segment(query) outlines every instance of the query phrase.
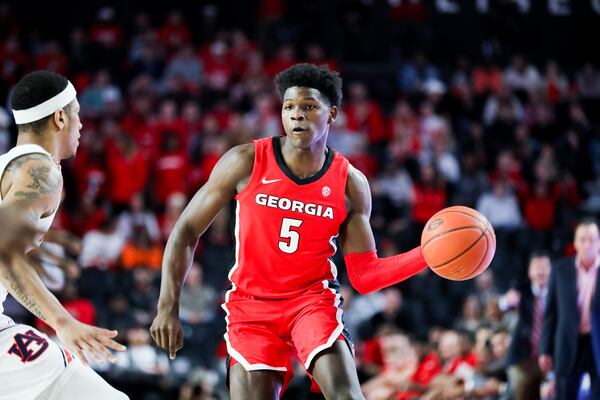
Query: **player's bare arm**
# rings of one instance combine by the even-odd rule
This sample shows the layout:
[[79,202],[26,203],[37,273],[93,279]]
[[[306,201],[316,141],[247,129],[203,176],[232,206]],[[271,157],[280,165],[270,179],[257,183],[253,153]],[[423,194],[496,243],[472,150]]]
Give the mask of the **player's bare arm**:
[[[124,350],[124,347],[110,339],[117,333],[86,325],[76,321],[45,286],[39,276],[25,258],[16,256],[10,260],[10,272],[3,267],[0,279],[9,292],[25,307],[37,317],[52,327],[66,346],[71,349],[85,362],[83,351],[87,351],[95,360],[101,362],[101,357],[113,361],[114,357],[105,349]],[[2,182],[4,205],[17,204],[32,224],[44,217],[53,213],[55,205],[59,203],[63,183],[59,167],[48,157],[42,154],[31,154],[15,160],[7,167]]]
[[207,182],[194,196],[176,223],[168,239],[163,258],[161,287],[158,305],[158,314],[151,327],[151,334],[156,343],[162,348],[169,351],[170,357],[174,359],[176,351],[182,347],[183,342],[179,320],[179,299],[182,285],[187,271],[192,263],[193,255],[198,239],[206,230],[220,211],[247,183],[251,174],[254,160],[254,144],[245,144],[233,148],[224,155],[215,166]]
[[367,178],[357,169],[350,165],[348,170],[348,174],[346,186],[346,205],[348,212],[345,222],[341,229],[340,235],[344,254],[359,253],[367,252],[375,249],[375,242],[370,224],[370,220],[372,205],[371,193]]
[[361,293],[368,293],[400,282],[427,268],[419,247],[405,253],[381,259],[376,256],[375,242],[369,220],[372,206],[371,195],[368,181],[364,175],[354,167],[349,166],[346,188],[346,200],[348,215],[341,229],[340,233],[345,261],[349,277],[353,287]]

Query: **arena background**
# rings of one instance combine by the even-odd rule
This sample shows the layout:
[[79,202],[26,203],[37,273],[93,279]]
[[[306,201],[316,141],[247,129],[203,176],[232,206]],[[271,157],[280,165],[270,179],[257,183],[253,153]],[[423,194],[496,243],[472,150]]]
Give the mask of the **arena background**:
[[[490,270],[474,281],[449,283],[427,271],[396,287],[368,296],[357,295],[341,272],[345,300],[345,319],[355,340],[360,377],[368,398],[420,398],[432,377],[450,365],[467,364],[474,368],[478,387],[507,383],[507,356],[516,319],[514,296],[527,276],[527,260],[532,251],[547,250],[555,260],[572,253],[573,226],[580,217],[600,214],[600,51],[600,1],[592,0],[443,0],[231,1],[121,2],[113,4],[98,1],[0,2],[0,154],[13,145],[17,134],[9,111],[10,90],[19,78],[33,69],[50,69],[68,76],[78,89],[84,126],[78,158],[64,163],[65,200],[55,225],[81,238],[81,255],[70,254],[73,264],[66,274],[48,265],[55,278],[49,285],[72,313],[85,322],[120,330],[120,339],[130,347],[115,366],[94,366],[107,380],[136,399],[226,399],[223,313],[219,306],[227,286],[227,272],[232,263],[231,208],[222,213],[200,241],[194,269],[185,288],[182,308],[186,345],[174,363],[151,344],[147,329],[155,313],[162,248],[176,218],[226,148],[260,137],[280,134],[279,104],[271,82],[275,73],[299,61],[324,63],[341,72],[344,82],[343,115],[332,129],[330,144],[348,157],[370,179],[374,201],[372,223],[381,256],[416,246],[423,223],[438,209],[459,203],[483,211],[496,228],[499,249]],[[298,364],[295,381],[284,399],[320,398],[308,392],[308,379]],[[16,319],[45,329],[12,300],[6,311]],[[421,391],[407,390],[417,368],[425,371]],[[392,389],[376,380],[394,369]],[[510,398],[510,385],[503,395],[474,398]],[[551,376],[543,388],[550,399]],[[339,254],[335,262],[344,270]]]

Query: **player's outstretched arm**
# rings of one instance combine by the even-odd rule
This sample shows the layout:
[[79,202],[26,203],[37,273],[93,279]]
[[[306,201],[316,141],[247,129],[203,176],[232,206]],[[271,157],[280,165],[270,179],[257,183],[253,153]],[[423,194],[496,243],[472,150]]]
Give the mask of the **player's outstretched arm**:
[[207,183],[196,193],[176,223],[168,239],[163,257],[161,286],[158,304],[158,313],[151,327],[151,334],[158,346],[168,351],[171,358],[175,358],[175,353],[183,346],[183,341],[179,319],[179,297],[186,273],[193,260],[193,254],[199,237],[205,232],[221,209],[233,198],[239,185],[251,175],[254,159],[254,144],[247,144],[234,147],[222,156],[214,168]]
[[[0,280],[10,293],[27,309],[54,329],[64,345],[75,353],[84,363],[86,360],[82,351],[88,351],[89,355],[99,362],[104,358],[113,362],[114,358],[106,349],[123,350],[125,348],[111,339],[116,336],[116,332],[93,327],[82,323],[73,318],[50,291],[46,288],[38,275],[23,254],[13,254],[1,267]],[[33,225],[41,218],[54,212],[54,208],[59,202],[62,190],[62,177],[59,169],[49,157],[41,155],[28,155],[13,161],[6,171],[12,174],[12,184],[4,199],[3,205],[23,212],[22,218],[28,219]]]
[[350,165],[346,188],[346,201],[349,212],[341,231],[342,248],[350,281],[354,288],[363,294],[372,292],[400,282],[428,267],[422,256],[420,247],[398,255],[381,259],[376,256],[375,242],[369,221],[370,217],[372,200],[369,185],[365,176],[355,168]]

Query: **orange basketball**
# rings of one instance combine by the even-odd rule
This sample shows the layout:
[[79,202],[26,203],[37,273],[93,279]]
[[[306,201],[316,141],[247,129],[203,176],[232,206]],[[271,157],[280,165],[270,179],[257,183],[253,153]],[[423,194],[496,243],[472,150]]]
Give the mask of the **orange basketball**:
[[496,241],[493,227],[483,214],[473,209],[462,206],[454,206],[443,209],[430,218],[424,228],[421,238],[422,251],[426,262],[435,273],[447,279],[460,281],[469,279],[478,275],[488,267],[495,253]]

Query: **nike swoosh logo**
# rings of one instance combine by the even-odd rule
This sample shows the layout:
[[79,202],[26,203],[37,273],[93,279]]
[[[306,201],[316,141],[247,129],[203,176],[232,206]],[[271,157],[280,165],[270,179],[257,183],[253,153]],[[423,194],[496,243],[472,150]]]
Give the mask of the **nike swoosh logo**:
[[280,179],[267,180],[266,177],[263,177],[262,182],[264,184],[268,184],[280,181],[282,180]]

